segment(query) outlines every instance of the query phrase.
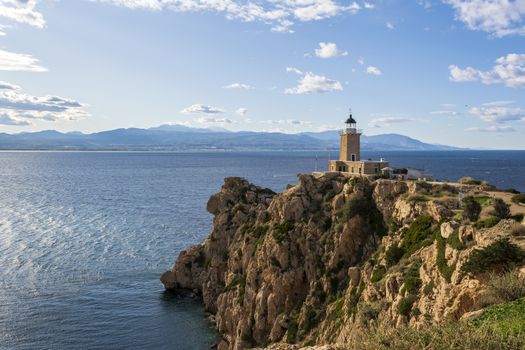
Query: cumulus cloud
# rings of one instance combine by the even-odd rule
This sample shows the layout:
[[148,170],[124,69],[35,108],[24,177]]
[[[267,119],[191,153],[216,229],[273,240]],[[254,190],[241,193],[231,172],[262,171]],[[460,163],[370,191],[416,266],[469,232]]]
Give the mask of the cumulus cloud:
[[199,113],[208,114],[213,114],[224,113],[225,111],[221,109],[214,107],[206,105],[200,104],[194,104],[181,110],[181,113],[186,114],[195,114]]
[[376,118],[371,120],[368,125],[371,127],[377,128],[386,127],[392,126],[394,124],[398,124],[402,123],[411,122],[415,120],[410,118],[404,117],[400,117],[388,116],[386,117],[382,117]]
[[525,110],[520,108],[497,106],[493,106],[489,107],[473,107],[468,110],[470,114],[488,122],[494,122],[501,123],[513,121],[525,121]]
[[477,127],[467,128],[466,131],[473,132],[493,132],[500,133],[510,132],[514,132],[518,131],[514,128],[510,126],[501,126],[493,125],[495,126],[483,127]]
[[519,54],[511,53],[506,56],[502,56],[495,61],[495,65],[489,71],[484,71],[469,67],[462,69],[455,65],[449,65],[450,80],[455,82],[476,81],[480,81],[485,84],[503,84],[509,87],[517,88],[520,87],[525,87],[525,54]]
[[44,72],[48,70],[38,64],[38,60],[30,55],[24,54],[15,53],[3,50],[0,50],[0,70],[7,71],[21,71]]
[[382,75],[382,74],[381,70],[376,67],[372,66],[368,66],[366,70],[367,73],[370,74],[378,76]]
[[229,124],[233,123],[233,121],[227,118],[222,118],[206,117],[202,117],[195,120],[198,122],[204,124],[211,124],[216,123]]
[[2,120],[1,124],[8,125],[28,125],[31,120],[44,120],[48,121],[67,120],[75,120],[90,116],[84,109],[87,106],[77,101],[57,96],[33,96],[25,93],[16,85],[5,82],[0,82],[0,115]]
[[297,86],[293,88],[289,88],[285,90],[285,94],[294,94],[317,93],[324,93],[334,91],[338,91],[343,90],[343,86],[339,81],[330,79],[325,76],[321,75],[317,75],[311,72],[306,72],[299,80]]
[[525,0],[444,0],[445,3],[453,7],[456,19],[466,24],[469,29],[487,32],[493,35],[500,37],[513,34],[521,35],[525,35]]
[[237,89],[248,90],[253,89],[253,87],[247,84],[239,83],[234,83],[227,85],[223,86],[224,89]]
[[241,107],[236,110],[236,114],[241,116],[245,116],[248,112],[248,109],[246,108]]
[[321,42],[319,43],[320,47],[315,50],[315,54],[317,57],[324,58],[330,58],[340,56],[347,56],[349,52],[345,51],[342,51],[338,49],[336,44],[334,43],[329,42],[325,43],[326,42]]
[[46,23],[42,14],[35,10],[36,5],[38,1],[36,0],[0,0],[0,16],[16,22],[27,24],[39,28],[43,28]]

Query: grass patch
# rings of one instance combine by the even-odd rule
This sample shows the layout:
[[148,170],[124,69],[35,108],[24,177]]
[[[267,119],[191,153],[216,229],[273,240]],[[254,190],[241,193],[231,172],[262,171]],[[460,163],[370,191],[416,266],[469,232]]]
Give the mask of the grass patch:
[[291,344],[295,343],[297,336],[298,331],[298,327],[297,316],[290,318],[286,339],[286,342],[290,344]]
[[478,328],[489,325],[503,335],[517,334],[521,334],[523,342],[523,347],[518,347],[522,349],[525,348],[525,297],[511,302],[491,306],[486,309],[481,317],[475,320],[471,321],[471,324]]
[[490,205],[492,201],[491,197],[487,196],[475,196],[474,199],[479,205],[483,207],[488,206]]
[[491,228],[498,224],[501,220],[499,217],[493,216],[483,220],[479,221],[474,224],[474,227],[478,229],[489,228]]
[[516,265],[525,262],[525,251],[511,242],[507,238],[503,238],[496,241],[490,245],[482,249],[478,249],[471,253],[466,262],[462,265],[461,270],[464,273],[470,273],[475,274],[492,271],[508,271]]

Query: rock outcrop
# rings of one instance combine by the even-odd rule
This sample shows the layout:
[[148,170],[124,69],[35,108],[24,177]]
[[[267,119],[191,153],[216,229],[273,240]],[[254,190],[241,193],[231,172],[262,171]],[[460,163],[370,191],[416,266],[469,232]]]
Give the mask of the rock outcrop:
[[[286,343],[309,344],[351,344],[354,326],[384,321],[393,325],[408,324],[418,327],[451,319],[459,319],[470,311],[482,289],[482,278],[461,272],[460,267],[474,249],[494,242],[510,224],[505,220],[492,229],[477,230],[470,226],[453,221],[457,193],[450,186],[423,184],[386,180],[371,181],[361,178],[349,178],[337,173],[327,173],[322,175],[299,175],[298,184],[279,194],[255,186],[240,178],[227,178],[220,192],[210,198],[206,209],[214,215],[212,232],[204,243],[181,252],[172,270],[162,274],[161,279],[166,288],[176,291],[190,291],[201,296],[206,310],[215,315],[216,325],[221,335],[220,349],[241,349]],[[423,189],[427,194],[423,201],[418,195]]]

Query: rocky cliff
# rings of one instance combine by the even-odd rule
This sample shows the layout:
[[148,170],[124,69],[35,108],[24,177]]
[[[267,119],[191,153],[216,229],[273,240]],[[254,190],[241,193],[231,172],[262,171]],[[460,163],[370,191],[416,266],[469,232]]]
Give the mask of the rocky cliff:
[[478,193],[481,189],[471,186],[378,180],[374,181],[332,173],[299,176],[298,184],[279,194],[257,187],[240,178],[227,178],[220,192],[210,198],[206,209],[214,215],[213,230],[206,241],[181,252],[172,270],[164,273],[160,278],[166,288],[176,291],[190,290],[202,297],[206,310],[215,315],[216,326],[221,335],[220,349],[242,349],[279,343],[308,345],[325,344],[351,345],[357,341],[354,336],[356,327],[380,324],[421,326],[459,319],[476,308],[487,274],[482,271],[462,268],[474,252],[493,245],[502,244],[518,249],[525,248],[525,240],[515,233],[515,220],[502,220],[491,228],[477,228],[462,221],[458,198],[459,193]]

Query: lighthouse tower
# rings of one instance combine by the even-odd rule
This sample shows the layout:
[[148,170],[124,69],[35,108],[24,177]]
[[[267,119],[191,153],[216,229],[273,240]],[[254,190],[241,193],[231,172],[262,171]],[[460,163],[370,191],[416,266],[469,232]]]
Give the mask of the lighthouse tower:
[[361,160],[360,149],[360,138],[362,134],[361,130],[356,129],[357,123],[352,114],[351,113],[345,123],[345,128],[340,131],[340,153],[339,160],[330,160],[328,166],[329,172],[338,172],[347,174],[353,176],[355,175],[373,178],[382,175],[389,171],[389,163],[383,159],[377,160],[367,159],[369,160]]
[[340,161],[360,161],[360,140],[361,132],[357,130],[356,126],[357,124],[356,120],[353,117],[351,113],[345,123],[346,125],[345,129],[340,132]]

